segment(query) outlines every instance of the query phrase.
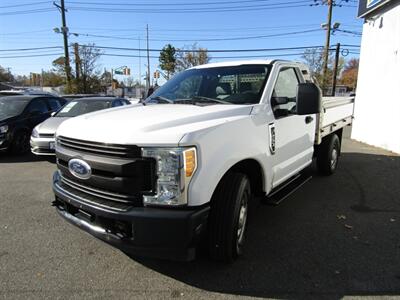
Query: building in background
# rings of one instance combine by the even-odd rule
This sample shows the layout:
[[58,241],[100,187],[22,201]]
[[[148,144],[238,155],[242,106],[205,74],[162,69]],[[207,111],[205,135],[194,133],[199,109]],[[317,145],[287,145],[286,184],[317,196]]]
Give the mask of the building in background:
[[352,131],[352,138],[359,141],[395,152],[400,153],[400,0],[360,0],[358,16],[364,19],[361,47],[355,110],[355,118]]

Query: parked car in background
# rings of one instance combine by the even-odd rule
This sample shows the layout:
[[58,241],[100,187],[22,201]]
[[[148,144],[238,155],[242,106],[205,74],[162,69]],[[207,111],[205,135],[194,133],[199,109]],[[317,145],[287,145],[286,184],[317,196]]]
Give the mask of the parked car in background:
[[0,97],[7,96],[30,95],[41,95],[52,96],[56,96],[56,95],[45,91],[32,89],[13,89],[11,90],[4,90],[0,91]]
[[39,155],[54,155],[55,151],[55,140],[54,136],[57,129],[60,124],[67,119],[88,113],[109,108],[127,105],[131,103],[127,100],[122,98],[108,97],[87,97],[85,98],[75,99],[70,101],[60,110],[50,118],[45,121],[34,128],[32,132],[30,143],[32,153]]
[[59,97],[43,95],[23,95],[21,96],[8,96],[0,98],[0,150],[3,151],[9,150],[14,153],[19,154],[25,153],[29,151],[29,139],[33,128],[51,116],[52,113],[57,111],[66,103],[65,99]]
[[97,97],[102,97],[105,95],[97,94],[64,94],[66,95],[61,95],[61,97],[66,98],[64,99],[70,100],[82,98]]

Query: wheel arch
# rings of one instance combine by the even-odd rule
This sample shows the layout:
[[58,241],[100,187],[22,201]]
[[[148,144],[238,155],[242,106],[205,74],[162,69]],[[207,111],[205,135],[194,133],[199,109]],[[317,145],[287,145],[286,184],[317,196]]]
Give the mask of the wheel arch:
[[223,175],[220,179],[213,193],[214,194],[218,187],[220,183],[227,174],[234,172],[241,173],[247,175],[250,181],[251,190],[254,195],[260,196],[265,194],[265,175],[262,168],[260,162],[253,158],[249,158],[240,161],[231,166]]

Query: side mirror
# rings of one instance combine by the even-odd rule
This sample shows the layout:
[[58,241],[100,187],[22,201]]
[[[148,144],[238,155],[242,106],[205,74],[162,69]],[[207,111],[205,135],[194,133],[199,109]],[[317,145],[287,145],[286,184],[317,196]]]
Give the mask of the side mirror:
[[299,83],[297,89],[296,106],[298,115],[304,115],[311,114],[320,113],[321,109],[321,92],[318,86],[313,83]]
[[271,100],[272,105],[281,105],[288,104],[289,102],[289,98],[287,97],[272,97]]

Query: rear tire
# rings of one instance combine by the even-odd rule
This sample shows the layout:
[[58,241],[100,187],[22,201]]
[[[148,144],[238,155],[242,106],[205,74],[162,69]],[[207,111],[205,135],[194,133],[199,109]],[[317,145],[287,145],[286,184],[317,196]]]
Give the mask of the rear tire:
[[336,171],[339,159],[340,153],[340,141],[339,137],[335,134],[331,134],[323,139],[321,144],[318,149],[317,156],[317,167],[319,172],[323,175],[332,175]]
[[21,132],[17,132],[13,138],[11,146],[11,152],[14,154],[26,154],[30,149],[30,145],[29,143],[30,139],[30,135],[25,131],[19,131]]
[[241,255],[243,251],[247,220],[248,207],[252,197],[249,178],[244,174],[231,172],[225,175],[217,187],[212,198],[208,229],[209,233],[208,245],[211,258],[225,262],[231,262]]

